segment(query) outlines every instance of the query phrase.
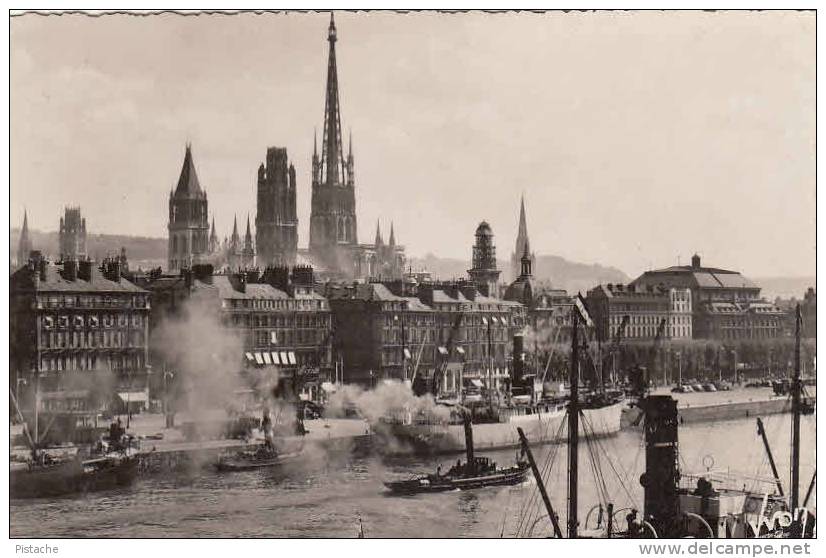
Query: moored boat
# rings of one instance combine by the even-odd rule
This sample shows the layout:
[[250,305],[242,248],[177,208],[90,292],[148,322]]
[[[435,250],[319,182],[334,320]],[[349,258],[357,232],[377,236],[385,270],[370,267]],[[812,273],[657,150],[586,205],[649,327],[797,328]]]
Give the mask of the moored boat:
[[263,445],[256,449],[238,452],[234,454],[222,456],[216,464],[216,468],[220,471],[228,472],[233,471],[244,471],[272,467],[284,464],[297,459],[301,454],[301,452],[285,453],[280,453],[273,448]]
[[437,474],[419,475],[409,479],[385,482],[385,486],[394,493],[401,494],[410,494],[456,490],[464,490],[495,486],[515,485],[524,481],[529,470],[528,464],[521,461],[510,467],[504,468],[497,468],[496,464],[483,457],[476,457],[474,461],[469,467],[467,463],[451,468],[445,475]]

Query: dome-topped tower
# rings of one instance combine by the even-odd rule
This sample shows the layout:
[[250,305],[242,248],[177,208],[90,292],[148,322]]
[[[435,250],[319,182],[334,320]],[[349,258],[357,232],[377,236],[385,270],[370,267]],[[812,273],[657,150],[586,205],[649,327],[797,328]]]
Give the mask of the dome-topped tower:
[[493,231],[487,222],[481,221],[476,230],[472,258],[472,268],[468,270],[468,274],[477,287],[485,296],[498,297],[498,279],[501,272],[497,269],[496,254]]

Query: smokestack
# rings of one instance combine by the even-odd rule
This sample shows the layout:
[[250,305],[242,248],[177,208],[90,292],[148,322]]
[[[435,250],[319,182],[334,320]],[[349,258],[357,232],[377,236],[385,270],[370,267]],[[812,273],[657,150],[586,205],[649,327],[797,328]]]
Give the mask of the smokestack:
[[522,334],[515,334],[513,337],[513,349],[512,353],[513,365],[513,385],[519,385],[522,383],[524,376],[524,338]]

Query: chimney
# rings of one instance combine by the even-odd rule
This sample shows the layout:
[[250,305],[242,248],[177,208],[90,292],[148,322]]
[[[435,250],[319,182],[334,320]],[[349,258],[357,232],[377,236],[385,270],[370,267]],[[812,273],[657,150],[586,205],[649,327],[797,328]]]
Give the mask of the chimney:
[[477,286],[471,283],[461,285],[461,291],[464,297],[471,301],[474,301],[478,293]]
[[691,265],[693,269],[699,269],[701,266],[701,260],[699,255],[695,253],[692,257],[691,261]]
[[73,259],[64,261],[63,267],[63,271],[62,275],[65,280],[71,282],[77,281],[78,277],[78,262]]
[[39,275],[39,280],[45,282],[47,279],[46,268],[47,270],[47,263],[45,259],[41,257],[37,262],[38,271]]
[[276,266],[272,267],[266,267],[262,280],[266,283],[279,290],[286,292],[289,290],[289,268],[285,266]]
[[214,268],[212,264],[196,264],[192,266],[192,276],[199,281],[209,285],[213,284],[213,278]]
[[241,293],[246,293],[246,275],[242,272],[237,273],[231,273],[228,277],[233,289]]
[[103,263],[103,267],[104,277],[108,280],[114,282],[120,282],[121,275],[120,270],[120,265],[118,260],[113,258],[107,258]]
[[91,261],[87,259],[78,262],[78,278],[85,281],[90,282],[92,281],[93,265]]
[[258,269],[247,269],[245,272],[245,284],[254,284],[259,282],[260,277],[260,273]]
[[293,266],[292,277],[293,284],[311,287],[314,285],[314,272],[312,266]]
[[193,286],[193,271],[188,268],[182,268],[180,272],[184,280],[186,288],[189,289]]

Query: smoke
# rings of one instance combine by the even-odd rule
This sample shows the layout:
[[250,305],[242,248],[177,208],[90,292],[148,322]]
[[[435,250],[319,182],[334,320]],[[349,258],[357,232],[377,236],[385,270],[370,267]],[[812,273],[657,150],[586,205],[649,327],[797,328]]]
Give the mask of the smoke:
[[159,373],[166,374],[171,407],[176,411],[185,411],[200,429],[211,423],[216,426],[222,420],[220,410],[226,415],[226,411],[233,405],[237,392],[245,387],[239,373],[244,353],[242,340],[239,333],[221,323],[220,310],[217,299],[201,297],[196,294],[184,303],[177,315],[168,315],[153,332],[151,342],[165,366]]
[[339,386],[337,391],[330,398],[324,414],[329,417],[344,416],[348,410],[355,410],[370,423],[374,424],[383,419],[392,419],[406,421],[417,418],[423,418],[435,421],[447,421],[450,417],[450,409],[444,406],[437,405],[432,395],[416,396],[407,384],[400,382],[386,382],[371,390],[366,390],[356,385]]

